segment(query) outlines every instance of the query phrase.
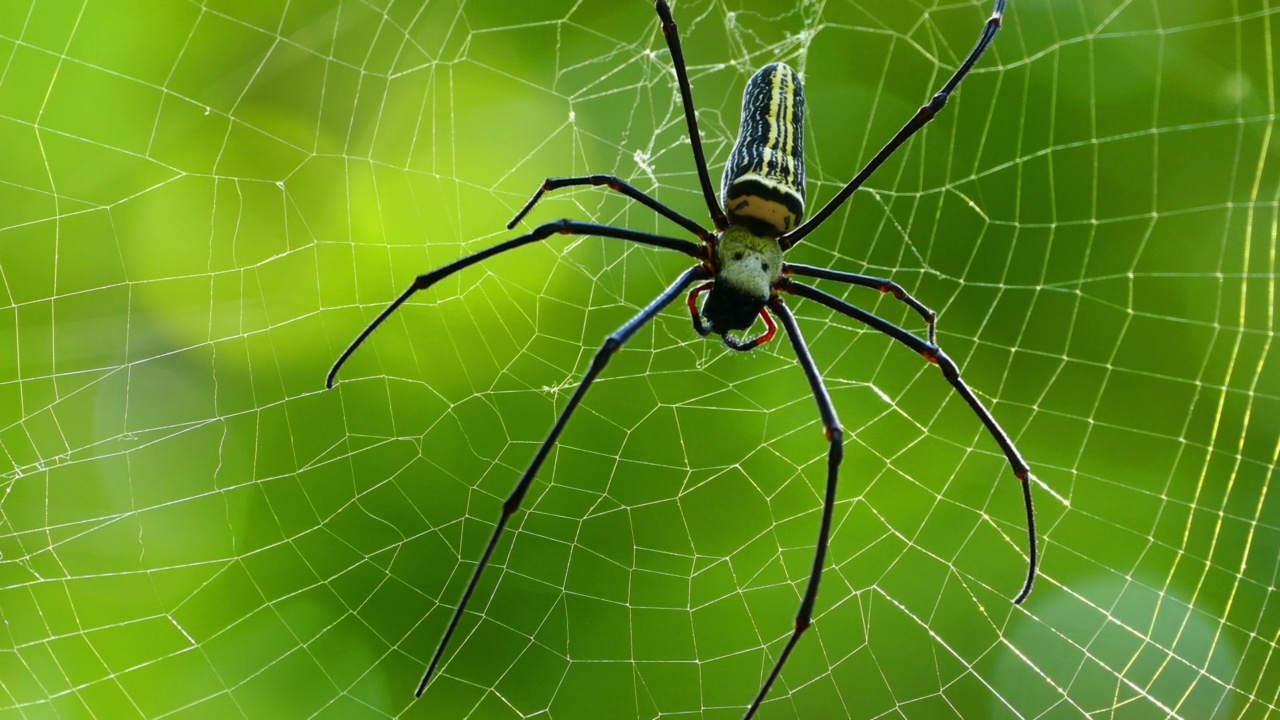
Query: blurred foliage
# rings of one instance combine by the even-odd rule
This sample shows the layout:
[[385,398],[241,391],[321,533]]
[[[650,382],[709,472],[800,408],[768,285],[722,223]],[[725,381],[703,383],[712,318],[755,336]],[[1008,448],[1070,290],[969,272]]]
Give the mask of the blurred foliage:
[[[5,717],[739,717],[784,642],[812,560],[826,450],[811,395],[784,340],[743,357],[696,336],[677,305],[619,352],[568,428],[499,549],[439,677],[419,702],[410,696],[509,492],[604,337],[650,301],[689,261],[673,253],[563,236],[489,261],[412,300],[352,358],[332,392],[322,382],[337,353],[419,273],[512,235],[503,226],[545,176],[616,172],[697,220],[705,217],[668,54],[649,0],[183,2],[6,0],[0,15],[0,334],[0,479],[0,713]],[[946,111],[791,257],[801,262],[892,277],[940,313],[939,339],[1035,467],[1043,559],[1037,590],[1021,609],[1010,604],[1025,567],[1021,498],[999,450],[930,364],[820,308],[793,302],[849,435],[836,522],[816,623],[797,649],[760,717],[1260,717],[1276,714],[1280,510],[1273,482],[1280,434],[1280,373],[1273,350],[1276,265],[1274,10],[1225,0],[1010,0],[1003,31]],[[974,42],[991,3],[681,0],[675,7],[714,179],[735,137],[742,84],[759,65],[783,59],[805,74],[810,206],[827,200],[949,74]],[[680,230],[620,196],[590,189],[549,196],[526,222],[570,216],[674,235]],[[831,289],[917,332],[920,321],[894,301],[857,289]]]

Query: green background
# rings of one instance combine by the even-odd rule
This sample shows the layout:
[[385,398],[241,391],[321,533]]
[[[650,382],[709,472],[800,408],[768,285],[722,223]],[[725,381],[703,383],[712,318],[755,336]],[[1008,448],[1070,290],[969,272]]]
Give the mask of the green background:
[[[614,358],[551,456],[495,557],[436,680],[419,702],[411,695],[508,493],[603,339],[689,264],[682,255],[612,241],[555,237],[460,274],[407,305],[359,351],[330,392],[322,379],[339,352],[417,274],[513,235],[502,227],[546,175],[617,173],[698,220],[705,218],[667,52],[649,1],[348,1],[6,0],[0,11],[0,718],[740,717],[788,634],[812,558],[827,449],[806,383],[785,341],[742,356],[695,335],[677,304]],[[761,718],[1276,717],[1280,708],[1280,501],[1274,485],[1280,418],[1275,322],[1278,177],[1275,146],[1274,7],[1245,0],[1011,0],[1003,33],[944,113],[789,259],[894,278],[940,313],[939,340],[1035,468],[1043,570],[1025,606],[1011,605],[1026,567],[1020,494],[999,450],[930,364],[811,303],[792,302],[850,436],[817,618],[761,710]],[[973,45],[991,2],[683,0],[675,5],[714,179],[735,137],[742,86],[757,66],[784,59],[805,75],[810,208],[826,200],[937,87]],[[680,229],[616,195],[589,189],[548,198],[527,222],[568,216],[676,235]],[[828,289],[921,333],[920,319],[871,290]]]

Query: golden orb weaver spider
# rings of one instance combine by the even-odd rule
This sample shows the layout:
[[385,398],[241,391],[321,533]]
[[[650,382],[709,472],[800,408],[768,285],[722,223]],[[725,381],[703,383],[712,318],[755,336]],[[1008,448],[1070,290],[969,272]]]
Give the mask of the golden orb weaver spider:
[[[772,339],[777,329],[770,313],[779,317],[814,395],[829,444],[827,484],[814,561],[790,637],[744,715],[753,718],[811,620],[828,545],[844,437],[835,409],[794,317],[780,294],[784,293],[812,300],[881,332],[935,364],[996,441],[1022,486],[1029,543],[1027,577],[1013,603],[1020,604],[1029,595],[1036,575],[1037,547],[1029,468],[1007,434],[963,380],[955,363],[936,345],[936,314],[891,280],[785,262],[784,253],[823,224],[905,142],[936,116],[994,39],[1000,27],[1007,0],[998,0],[974,48],[943,86],[825,206],[803,224],[805,193],[803,145],[804,97],[799,74],[782,62],[760,69],[745,86],[741,130],[726,165],[722,187],[724,210],[714,194],[701,142],[686,68],[674,18],[666,0],[656,0],[655,6],[675,70],[699,182],[715,229],[714,233],[616,176],[598,175],[547,179],[506,227],[512,230],[547,192],[570,186],[602,186],[643,204],[698,237],[701,243],[621,228],[566,219],[542,224],[527,234],[500,243],[422,275],[365,328],[335,362],[325,381],[330,389],[340,368],[366,338],[410,297],[449,276],[493,256],[559,234],[597,236],[679,251],[698,261],[646,307],[605,340],[558,419],[506,501],[495,528],[415,693],[419,698],[434,675],[508,521],[518,510],[538,471],[583,397],[615,351],[686,290],[693,326],[700,335],[719,334],[730,349],[746,352]],[[922,317],[928,326],[926,340],[819,289],[793,280],[792,275],[834,281],[890,293]],[[749,330],[759,317],[767,331],[749,340],[740,340],[729,333]]]

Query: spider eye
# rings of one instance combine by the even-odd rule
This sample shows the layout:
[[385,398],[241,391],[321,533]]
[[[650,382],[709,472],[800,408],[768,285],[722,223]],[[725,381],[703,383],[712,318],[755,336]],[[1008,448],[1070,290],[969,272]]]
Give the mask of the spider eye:
[[732,254],[732,259],[740,261],[740,260],[744,259],[744,254],[741,250]]
[[762,261],[761,266],[762,271],[769,271],[769,267],[768,263],[763,263]]

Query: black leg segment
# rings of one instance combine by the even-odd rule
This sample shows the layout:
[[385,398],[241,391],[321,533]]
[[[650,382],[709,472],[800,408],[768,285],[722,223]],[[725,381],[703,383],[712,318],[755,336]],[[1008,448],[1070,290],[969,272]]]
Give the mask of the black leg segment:
[[966,77],[994,39],[1001,25],[1006,0],[997,0],[995,11],[987,21],[977,43],[967,58],[937,93],[896,133],[852,180],[824,206],[802,225],[780,239],[784,250],[795,245],[819,226],[833,213],[903,144],[935,117],[943,108],[958,85]]
[[1015,475],[1022,485],[1028,535],[1028,571],[1023,587],[1014,600],[1015,604],[1021,604],[1031,592],[1036,574],[1038,547],[1030,482],[1031,476],[1029,467],[1012,441],[990,412],[960,376],[958,367],[937,345],[930,343],[899,327],[825,292],[803,284],[792,281],[786,283],[783,289],[798,296],[813,300],[839,313],[863,323],[903,344],[939,367],[944,377],[970,407],[1000,447]]
[[717,231],[724,230],[728,222],[716,196],[710,177],[700,138],[687,70],[679,38],[677,27],[666,0],[656,0],[655,8],[660,18],[662,31],[667,42],[676,74],[682,100],[683,108],[699,180],[712,221]]
[[828,472],[823,509],[813,565],[795,621],[793,632],[745,715],[743,720],[749,720],[754,716],[805,630],[810,626],[826,555],[834,510],[840,465],[843,457],[843,434],[832,402],[793,315],[781,298],[775,296],[769,303],[769,308],[778,316],[792,345],[815,398],[829,444],[828,459]]
[[712,234],[695,222],[617,176],[607,175],[591,175],[582,177],[547,178],[527,203],[513,218],[507,225],[508,230],[512,229],[527,215],[546,193],[565,187],[590,185],[606,187],[641,203],[684,228],[705,242],[709,241],[713,238]]
[[936,313],[915,298],[897,283],[884,278],[831,270],[824,268],[791,263],[786,263],[784,267],[784,274],[793,274],[845,283],[875,289],[891,295],[911,308],[927,323],[928,339],[930,343],[936,343]]
[[373,331],[377,329],[392,313],[417,292],[424,290],[452,274],[500,253],[543,240],[555,234],[584,235],[619,239],[678,251],[701,261],[705,251],[703,246],[684,240],[592,223],[563,219],[541,225],[529,233],[498,244],[464,257],[430,272],[418,276],[412,284],[371,322],[344,351],[335,362],[326,378],[326,388],[331,388],[341,367]]
[[415,694],[419,698],[434,675],[510,518],[518,511],[538,471],[577,407],[595,380],[604,369],[610,359],[633,335],[686,290],[693,283],[706,277],[706,271],[700,264],[683,273],[677,281],[670,286],[649,305],[606,339],[580,383],[530,464],[504,503],[499,520],[444,633]]

